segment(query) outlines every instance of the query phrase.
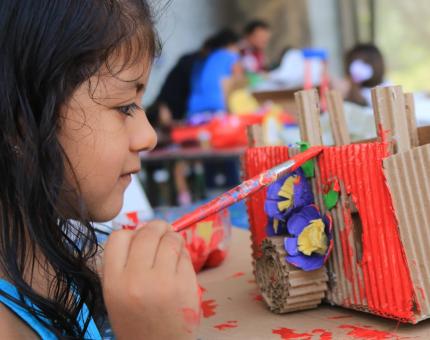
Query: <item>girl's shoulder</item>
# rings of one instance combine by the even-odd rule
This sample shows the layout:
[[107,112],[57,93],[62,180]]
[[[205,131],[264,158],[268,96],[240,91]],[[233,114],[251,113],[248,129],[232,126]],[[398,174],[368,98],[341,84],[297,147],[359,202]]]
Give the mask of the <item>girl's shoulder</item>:
[[2,303],[0,301],[0,332],[2,336],[2,339],[39,339],[35,332],[14,313]]

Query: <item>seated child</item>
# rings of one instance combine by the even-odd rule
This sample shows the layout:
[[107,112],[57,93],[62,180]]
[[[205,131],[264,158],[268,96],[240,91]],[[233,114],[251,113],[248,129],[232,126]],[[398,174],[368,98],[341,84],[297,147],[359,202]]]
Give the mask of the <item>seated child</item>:
[[145,0],[76,0],[70,1],[48,0],[2,0],[0,7],[0,176],[2,183],[0,194],[0,333],[2,339],[43,338],[102,339],[96,323],[106,310],[116,337],[120,339],[193,339],[199,319],[198,289],[195,272],[181,236],[173,232],[165,222],[153,221],[136,231],[124,230],[114,232],[109,238],[105,247],[103,265],[98,276],[95,256],[99,250],[95,233],[91,223],[109,221],[118,214],[123,203],[123,196],[132,174],[140,170],[139,151],[153,149],[157,138],[141,107],[141,100],[152,62],[158,46],[150,9]]

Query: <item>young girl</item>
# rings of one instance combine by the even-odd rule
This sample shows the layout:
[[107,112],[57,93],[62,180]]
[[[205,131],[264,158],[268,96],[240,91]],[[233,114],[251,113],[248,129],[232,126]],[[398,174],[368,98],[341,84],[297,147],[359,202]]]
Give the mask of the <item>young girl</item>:
[[2,339],[31,338],[38,336],[44,339],[65,338],[101,338],[94,320],[106,309],[115,334],[120,339],[187,339],[194,338],[199,316],[196,276],[180,236],[172,232],[165,222],[155,221],[136,231],[118,231],[112,234],[105,247],[101,278],[96,273],[95,258],[98,248],[95,234],[89,222],[110,220],[119,212],[131,174],[140,170],[139,151],[153,148],[156,142],[155,134],[148,122],[140,103],[157,45],[150,11],[146,2],[141,0],[1,0],[0,5],[0,176],[2,183],[0,191],[0,333]]

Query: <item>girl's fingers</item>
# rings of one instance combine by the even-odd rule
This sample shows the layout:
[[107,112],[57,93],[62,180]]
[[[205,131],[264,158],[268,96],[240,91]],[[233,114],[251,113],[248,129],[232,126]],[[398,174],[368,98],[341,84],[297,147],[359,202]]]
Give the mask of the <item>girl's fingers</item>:
[[154,264],[154,269],[161,272],[165,275],[174,276],[177,270],[178,261],[184,248],[184,241],[183,237],[179,234],[171,231],[166,233],[162,238],[160,242]]
[[104,250],[103,270],[104,274],[103,277],[112,277],[119,277],[116,275],[121,275],[122,272],[127,262],[129,249],[134,233],[129,231],[123,230],[114,231],[109,237],[105,245]]
[[128,269],[132,272],[137,274],[142,272],[142,270],[147,270],[153,268],[155,259],[161,238],[169,230],[169,226],[166,222],[160,221],[152,221],[135,232],[136,233],[131,244],[127,264]]
[[181,276],[184,275],[184,277],[190,278],[194,278],[196,281],[196,273],[193,266],[191,259],[191,257],[188,251],[184,246],[178,259],[177,268],[177,274]]

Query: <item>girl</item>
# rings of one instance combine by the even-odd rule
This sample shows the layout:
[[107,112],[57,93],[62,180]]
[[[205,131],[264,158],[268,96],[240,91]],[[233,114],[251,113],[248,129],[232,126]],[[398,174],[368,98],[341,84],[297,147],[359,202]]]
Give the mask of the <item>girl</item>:
[[137,231],[119,231],[110,236],[105,248],[101,279],[96,273],[95,258],[98,248],[95,234],[90,222],[111,220],[120,211],[124,191],[130,181],[130,175],[140,170],[139,151],[153,148],[156,142],[155,133],[148,123],[140,102],[157,45],[150,11],[146,2],[142,0],[1,0],[0,5],[0,177],[2,181],[0,192],[0,333],[3,339],[28,338],[101,338],[94,321],[106,307],[110,322],[117,338],[172,339],[193,338],[199,318],[196,277],[181,238],[170,230],[164,222],[154,221]]

